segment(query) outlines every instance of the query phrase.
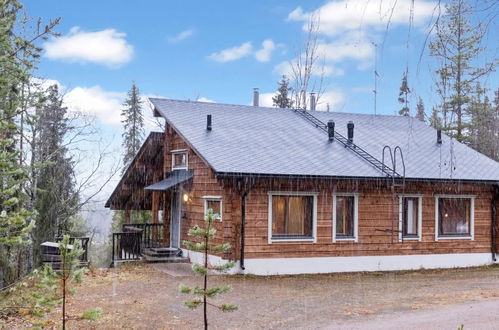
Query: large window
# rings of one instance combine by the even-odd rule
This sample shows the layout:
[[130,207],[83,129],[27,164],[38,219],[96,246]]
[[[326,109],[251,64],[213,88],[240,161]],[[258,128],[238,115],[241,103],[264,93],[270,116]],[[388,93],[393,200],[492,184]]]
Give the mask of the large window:
[[455,238],[473,238],[474,212],[474,197],[472,196],[448,195],[436,196],[436,216],[437,220],[436,229],[436,239]]
[[269,242],[281,240],[315,240],[316,197],[314,194],[302,193],[269,193]]
[[406,240],[416,239],[421,240],[422,204],[422,200],[421,196],[417,195],[405,195],[400,197],[400,230],[401,232],[399,236],[400,239],[408,239]]
[[186,150],[175,150],[171,152],[172,154],[172,170],[188,169],[188,154]]
[[358,198],[357,194],[342,194],[338,193],[333,195],[333,241],[348,240],[357,241],[358,223]]
[[215,219],[219,221],[222,221],[222,198],[218,196],[205,196],[203,197],[204,201],[204,213],[205,217],[208,213],[208,209],[212,209]]

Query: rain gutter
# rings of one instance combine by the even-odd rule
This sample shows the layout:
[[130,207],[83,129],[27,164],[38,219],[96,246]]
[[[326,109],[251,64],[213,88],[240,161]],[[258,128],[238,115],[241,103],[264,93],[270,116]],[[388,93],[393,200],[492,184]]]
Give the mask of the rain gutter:
[[491,247],[492,259],[495,263],[497,259],[497,247],[498,221],[498,212],[497,205],[499,201],[499,185],[494,185],[493,188],[493,195],[491,203],[492,218],[491,221]]

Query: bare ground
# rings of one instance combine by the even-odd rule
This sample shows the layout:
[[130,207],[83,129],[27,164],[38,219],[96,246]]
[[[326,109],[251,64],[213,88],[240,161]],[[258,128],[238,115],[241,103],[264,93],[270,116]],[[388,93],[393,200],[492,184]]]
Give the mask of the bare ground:
[[[405,272],[259,277],[251,276],[210,276],[210,285],[231,284],[234,290],[220,297],[220,301],[239,305],[239,312],[224,313],[211,309],[209,313],[210,327],[217,329],[359,329],[455,329],[463,323],[465,329],[499,329],[499,267]],[[104,312],[98,321],[73,320],[69,324],[69,329],[202,329],[202,310],[189,310],[182,303],[187,297],[178,292],[178,284],[201,285],[200,278],[191,274],[186,265],[159,264],[153,265],[140,264],[116,269],[90,272],[71,300],[69,307],[69,314],[76,317],[89,308],[101,307]],[[4,321],[6,329],[19,327],[21,320]],[[58,316],[54,312],[47,319],[54,319]],[[45,324],[57,326],[53,321]]]

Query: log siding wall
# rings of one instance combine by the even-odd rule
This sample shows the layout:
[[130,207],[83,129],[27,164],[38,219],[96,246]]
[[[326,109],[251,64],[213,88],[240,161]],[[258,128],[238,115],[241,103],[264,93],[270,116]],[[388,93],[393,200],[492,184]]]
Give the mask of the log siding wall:
[[[408,183],[393,194],[386,181],[338,180],[257,179],[247,197],[246,203],[245,258],[325,257],[342,256],[375,256],[419,254],[486,253],[491,252],[491,209],[492,187],[488,185],[419,183]],[[214,172],[171,127],[167,127],[165,136],[164,159],[164,173],[171,172],[171,150],[184,149],[188,150],[188,168],[194,170],[193,182],[182,187],[182,193],[189,193],[189,202],[182,201],[181,240],[192,239],[186,234],[189,229],[196,225],[203,226],[204,208],[204,196],[221,196],[223,201],[222,222],[215,222],[216,234],[214,244],[229,242],[233,248],[222,256],[226,259],[238,260],[240,253],[241,196],[239,191],[235,189],[234,182],[217,179]],[[274,242],[269,245],[268,232],[268,194],[272,191],[317,192],[317,242]],[[474,239],[455,239],[435,240],[435,198],[437,194],[474,195]],[[358,193],[358,242],[346,241],[332,241],[333,192],[342,193]],[[375,229],[398,229],[399,209],[399,194],[422,194],[422,241],[399,241],[398,233],[390,234]],[[165,193],[165,227],[169,226],[169,200]]]

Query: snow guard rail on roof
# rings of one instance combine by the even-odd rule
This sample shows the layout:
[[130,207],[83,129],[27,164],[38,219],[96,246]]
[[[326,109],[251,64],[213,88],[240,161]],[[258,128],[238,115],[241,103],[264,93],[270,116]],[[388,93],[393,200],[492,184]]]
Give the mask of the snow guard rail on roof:
[[[350,141],[335,130],[334,139],[341,143],[345,148],[347,148],[366,161],[376,168],[388,177],[393,178],[399,178],[402,176],[396,172],[396,171],[377,159],[366,151],[354,143]],[[307,110],[295,109],[294,112],[298,114],[311,123],[316,127],[328,134],[328,129],[326,124],[313,115]]]

